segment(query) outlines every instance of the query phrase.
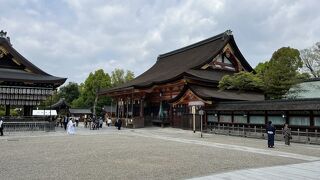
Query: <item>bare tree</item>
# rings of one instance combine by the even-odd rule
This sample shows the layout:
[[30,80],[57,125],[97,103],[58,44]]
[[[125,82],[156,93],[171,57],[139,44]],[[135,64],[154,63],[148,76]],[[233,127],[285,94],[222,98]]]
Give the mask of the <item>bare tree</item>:
[[320,42],[317,42],[316,44],[309,48],[304,49],[300,51],[300,56],[304,63],[303,71],[305,71],[309,73],[314,77],[320,77]]

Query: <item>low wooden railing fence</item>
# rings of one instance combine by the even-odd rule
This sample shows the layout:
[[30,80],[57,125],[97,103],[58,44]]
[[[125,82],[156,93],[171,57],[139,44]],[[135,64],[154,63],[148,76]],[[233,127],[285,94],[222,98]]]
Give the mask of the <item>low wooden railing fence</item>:
[[25,116],[23,117],[3,117],[4,122],[3,125],[4,126],[3,131],[8,134],[15,132],[32,131],[30,132],[37,131],[43,131],[47,132],[51,131],[55,131],[55,125],[56,125],[54,121],[50,121],[50,118],[48,117],[39,117],[29,116]]
[[[259,127],[255,126],[251,127],[246,127],[243,125],[234,125],[214,124],[208,124],[207,128],[205,131],[208,133],[221,134],[233,136],[237,136],[255,138],[267,139],[267,136],[265,130],[266,129],[261,126]],[[297,129],[298,130],[291,131],[292,137],[292,142],[304,143],[313,144],[320,144],[320,132],[319,132],[315,129],[316,130],[311,130],[307,129],[303,130]],[[282,134],[282,129],[280,130],[276,130],[275,139],[283,142],[284,138]]]

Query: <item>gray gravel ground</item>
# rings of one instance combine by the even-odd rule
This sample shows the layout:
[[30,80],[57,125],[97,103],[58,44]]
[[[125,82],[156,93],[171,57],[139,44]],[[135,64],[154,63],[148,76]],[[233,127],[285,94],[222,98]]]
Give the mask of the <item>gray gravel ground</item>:
[[[198,133],[194,134],[190,131],[168,128],[163,129],[159,128],[148,128],[133,130],[126,129],[118,131],[113,128],[104,128],[98,131],[90,131],[79,127],[76,135],[70,136],[58,128],[57,132],[51,133],[14,133],[0,138],[0,179],[24,180],[33,179],[137,179],[182,179],[195,177],[241,169],[307,162],[300,159],[280,157],[227,149],[177,142],[154,138],[153,136],[166,137],[175,137],[192,140],[198,140],[208,142],[215,142],[245,146],[266,149],[264,140],[249,139],[216,135],[206,134],[204,139],[200,139]],[[281,151],[320,157],[318,146],[306,146],[294,144],[290,147],[280,146],[277,148],[273,151]]]

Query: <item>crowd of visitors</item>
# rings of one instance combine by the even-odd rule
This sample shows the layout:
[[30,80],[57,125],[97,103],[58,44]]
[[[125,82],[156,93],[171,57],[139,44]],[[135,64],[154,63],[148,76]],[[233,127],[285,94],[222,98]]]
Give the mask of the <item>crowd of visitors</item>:
[[114,125],[118,130],[121,130],[122,124],[122,120],[120,119],[116,119],[113,124],[112,120],[109,116],[106,115],[103,119],[103,117],[92,116],[74,117],[73,117],[69,115],[66,115],[62,116],[58,116],[56,119],[56,126],[59,127],[64,128],[68,135],[69,134],[75,134],[76,127],[80,126],[79,125],[79,122],[83,122],[84,126],[84,128],[88,128],[91,130],[98,130],[101,128],[103,128],[103,124],[104,122],[106,123],[106,127],[112,127],[110,126]]

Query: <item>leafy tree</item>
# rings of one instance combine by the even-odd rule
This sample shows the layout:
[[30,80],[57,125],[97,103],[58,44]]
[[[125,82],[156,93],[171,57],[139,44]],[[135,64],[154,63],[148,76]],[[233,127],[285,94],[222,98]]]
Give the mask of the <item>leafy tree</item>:
[[126,72],[125,78],[125,82],[128,82],[134,79],[134,73],[132,71],[128,70]]
[[101,89],[111,87],[110,76],[101,69],[100,69],[92,73],[90,73],[88,77],[85,81],[84,84],[80,85],[80,94],[79,98],[73,101],[72,104],[74,107],[89,108],[93,108],[94,115],[96,112],[99,113],[101,112],[101,107],[97,107],[97,103],[99,105],[105,104],[109,101],[106,97],[102,97],[98,99],[98,95],[97,92]]
[[268,64],[262,77],[263,84],[263,89],[268,98],[273,99],[280,99],[283,95],[287,93],[290,88],[295,84],[299,82],[299,74],[298,69],[302,67],[303,64],[298,50],[288,47],[283,47],[274,52]]
[[98,97],[98,92],[103,89],[113,87],[127,82],[133,79],[135,74],[131,71],[127,70],[125,74],[125,71],[121,69],[116,69],[112,72],[112,76],[110,77],[108,73],[105,73],[101,68],[93,73],[90,73],[85,82],[80,84],[78,88],[80,94],[77,98],[72,100],[72,107],[81,108],[92,108],[95,115],[96,114],[100,114],[102,110],[102,107],[107,104],[110,104],[111,100],[110,98],[106,97]]
[[261,79],[257,76],[251,72],[248,72],[242,71],[238,73],[236,73],[232,76],[228,75],[224,76],[220,82],[218,87],[223,90],[226,89],[236,89],[241,91],[244,90],[250,90],[257,91],[261,90],[263,84]]
[[255,69],[256,74],[248,72],[243,72],[237,73],[232,76],[225,76],[219,83],[219,88],[222,89],[254,90],[259,90],[263,91],[268,99],[278,99],[283,97],[288,91],[291,87],[307,77],[306,74],[300,74],[298,69],[302,67],[302,62],[299,51],[295,49],[288,47],[283,47],[274,52],[269,62],[259,63]]
[[313,77],[320,77],[320,42],[316,43],[316,44],[309,48],[304,49],[300,51],[300,56],[304,64],[302,71],[310,73]]
[[80,94],[79,88],[78,84],[73,82],[69,82],[67,85],[60,88],[58,94],[60,98],[65,98],[66,102],[70,104],[73,100],[78,98]]
[[267,68],[268,68],[269,61],[264,61],[266,62],[260,63],[254,68],[254,70],[259,77],[261,78],[263,77],[265,73]]
[[87,106],[85,104],[84,86],[84,83],[82,83],[78,86],[79,92],[80,93],[78,98],[73,100],[71,103],[71,106],[75,108],[86,108]]
[[117,86],[121,84],[123,84],[130,81],[130,80],[134,79],[134,73],[131,71],[127,70],[126,73],[125,73],[123,69],[118,69],[116,68],[113,72],[112,70],[111,77],[111,83],[113,87]]

